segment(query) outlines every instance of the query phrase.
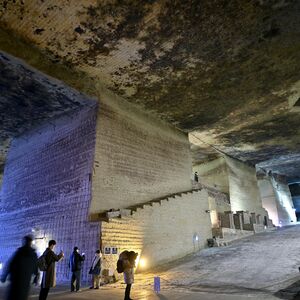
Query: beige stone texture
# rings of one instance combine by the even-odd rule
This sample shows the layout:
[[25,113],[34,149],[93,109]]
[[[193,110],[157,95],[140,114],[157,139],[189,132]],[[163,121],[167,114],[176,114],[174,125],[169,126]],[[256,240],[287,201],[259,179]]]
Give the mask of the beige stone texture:
[[258,180],[258,184],[262,200],[263,206],[268,212],[269,216],[275,226],[283,226],[288,225],[295,224],[296,220],[296,217],[292,199],[288,185],[282,181],[276,180],[271,177]]
[[252,213],[260,214],[263,220],[263,216],[268,216],[266,210],[262,206],[262,202],[257,182],[256,173],[255,168],[233,159],[226,157],[226,160],[229,173],[229,186],[230,192],[231,210],[235,212],[238,211],[248,211]]
[[288,184],[285,182],[278,181],[273,178],[271,180],[274,190],[277,208],[278,214],[278,226],[282,226],[294,224],[297,222],[293,203],[291,195]]
[[142,203],[171,194],[192,189],[190,177],[191,179],[192,166],[189,142],[186,134],[142,112],[137,108],[122,101],[114,95],[107,92],[101,94],[97,123],[95,158],[94,170],[92,186],[93,196],[90,212],[93,213],[113,209],[125,208],[131,205]]
[[272,221],[274,225],[278,226],[279,224],[278,207],[275,192],[272,184],[270,180],[268,179],[260,179],[262,180],[258,180],[258,185],[262,201],[262,204],[264,208],[268,211],[269,217]]
[[222,192],[228,193],[229,192],[229,188],[228,173],[225,159],[222,157],[219,158],[208,162],[193,166],[193,172],[198,172],[199,180],[201,183],[214,188]]
[[[206,240],[212,236],[211,227],[210,214],[205,211],[208,210],[208,195],[206,190],[183,194],[174,198],[168,198],[152,205],[145,205],[144,208],[140,208],[129,217],[112,219],[107,223],[102,222],[102,243],[103,247],[118,247],[119,253],[125,250],[130,250],[137,251],[142,259],[146,260],[146,268],[140,268],[141,271],[169,261],[177,259],[205,247],[207,242]],[[104,269],[115,269],[118,255],[104,255],[103,266]]]
[[208,196],[209,203],[209,207],[211,220],[212,226],[214,228],[218,228],[220,225],[220,221],[218,215],[219,213],[223,213],[226,211],[230,211],[231,209],[231,205],[228,203],[217,197]]

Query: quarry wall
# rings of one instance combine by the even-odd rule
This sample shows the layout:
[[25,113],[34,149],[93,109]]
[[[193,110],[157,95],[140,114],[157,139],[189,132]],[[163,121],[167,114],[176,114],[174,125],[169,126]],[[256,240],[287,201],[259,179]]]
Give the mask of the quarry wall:
[[88,268],[95,251],[99,246],[100,227],[98,223],[88,223],[88,213],[91,196],[91,176],[93,163],[95,142],[96,108],[92,107],[55,120],[50,121],[23,135],[13,141],[7,159],[1,193],[0,212],[0,262],[6,262],[10,256],[21,244],[21,239],[24,235],[32,234],[37,238],[36,246],[39,253],[44,251],[50,239],[55,239],[57,243],[57,253],[62,249],[65,253],[65,259],[57,264],[57,276],[59,281],[69,280],[70,272],[68,266],[68,260],[74,246],[78,246],[86,255],[87,263],[84,264],[83,273],[83,279],[87,279]]
[[262,201],[262,204],[264,208],[268,211],[269,217],[272,221],[274,225],[279,226],[279,222],[278,207],[277,201],[274,189],[272,184],[270,180],[268,179],[262,179],[258,180],[258,185]]
[[229,187],[230,193],[231,211],[245,211],[254,212],[257,214],[261,214],[262,217],[267,216],[267,212],[262,206],[262,201],[260,195],[259,189],[257,183],[256,172],[255,168],[233,159],[226,157],[227,166],[229,174]]
[[226,163],[225,158],[221,157],[220,158],[201,164],[193,166],[193,172],[198,172],[199,179],[199,183],[200,182],[208,186],[214,187],[216,189],[222,192],[228,193],[229,191],[229,186],[227,166]]
[[281,176],[280,177],[282,178],[271,178],[271,181],[274,189],[277,208],[278,214],[278,225],[281,226],[295,224],[296,220],[296,216],[293,202],[289,187],[286,181],[286,179]]
[[[184,256],[205,247],[207,243],[206,239],[211,237],[211,227],[210,214],[205,211],[208,210],[208,193],[204,190],[197,191],[161,201],[161,203],[155,203],[151,206],[147,205],[142,208],[138,208],[136,212],[131,216],[113,219],[102,223],[102,247],[117,247],[119,253],[125,250],[132,250],[138,252],[141,258],[145,260],[146,266],[143,270]],[[115,269],[116,261],[119,255],[104,255],[103,266],[104,269]]]
[[191,180],[192,166],[189,141],[187,135],[160,121],[136,109],[133,105],[129,105],[112,94],[102,94],[98,112],[96,138],[95,159],[92,187],[93,191],[93,198],[90,212],[94,213],[112,209],[124,208],[134,204],[141,203],[170,194],[191,189]]

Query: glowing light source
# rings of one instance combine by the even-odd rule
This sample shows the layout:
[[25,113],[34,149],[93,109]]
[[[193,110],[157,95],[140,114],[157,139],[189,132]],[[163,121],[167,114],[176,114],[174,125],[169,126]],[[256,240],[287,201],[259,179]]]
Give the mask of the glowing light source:
[[41,237],[43,238],[36,238],[33,242],[33,246],[34,244],[38,255],[41,255],[45,250],[47,245],[46,241],[46,237]]
[[0,270],[4,269],[3,268],[3,263],[0,263]]
[[140,258],[139,263],[139,267],[144,268],[145,268],[147,264],[145,259],[144,258]]

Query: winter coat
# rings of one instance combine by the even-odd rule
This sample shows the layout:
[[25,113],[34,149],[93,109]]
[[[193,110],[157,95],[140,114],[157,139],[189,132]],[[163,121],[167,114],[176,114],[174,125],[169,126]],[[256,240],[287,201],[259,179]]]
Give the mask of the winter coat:
[[101,255],[95,255],[93,259],[92,264],[90,268],[89,274],[96,275],[100,275],[101,271]]
[[82,268],[82,263],[85,259],[85,256],[80,255],[77,251],[74,251],[71,255],[70,257],[69,266],[72,272],[80,271]]
[[45,271],[43,272],[42,283],[42,287],[44,288],[48,288],[55,287],[56,285],[56,268],[55,263],[62,259],[63,255],[64,254],[58,254],[60,255],[55,254],[50,248],[47,248],[44,253],[47,266],[47,271]]
[[128,259],[123,259],[124,273],[123,271],[124,277],[124,282],[127,284],[133,284],[134,282],[134,266],[130,263]]
[[37,259],[37,255],[34,249],[28,246],[24,246],[19,248],[10,260],[1,278],[4,282],[9,274],[11,283],[8,288],[7,295],[7,300],[27,300],[28,298],[32,276],[34,273],[37,277],[38,272]]

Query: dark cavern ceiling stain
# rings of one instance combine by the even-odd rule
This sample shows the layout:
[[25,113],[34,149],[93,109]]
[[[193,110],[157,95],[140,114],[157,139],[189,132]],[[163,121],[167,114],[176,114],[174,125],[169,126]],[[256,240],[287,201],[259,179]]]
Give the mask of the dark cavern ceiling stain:
[[[251,164],[282,158],[284,163],[287,156],[295,155],[300,152],[299,112],[293,108],[300,96],[300,2],[289,0],[222,0],[180,1],[173,0],[157,1],[111,1],[86,0],[82,1],[60,0],[36,1],[0,1],[0,18],[1,26],[0,49],[22,58],[35,67],[92,96],[98,96],[97,85],[104,86],[130,102],[137,104],[180,129],[193,134],[191,141],[198,145],[196,157],[201,160],[213,156],[207,149],[207,145],[212,145],[228,154]],[[283,163],[277,172],[294,176],[300,171]]]

